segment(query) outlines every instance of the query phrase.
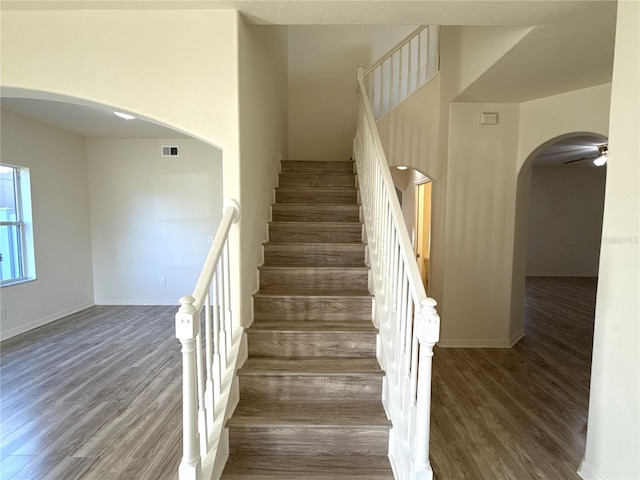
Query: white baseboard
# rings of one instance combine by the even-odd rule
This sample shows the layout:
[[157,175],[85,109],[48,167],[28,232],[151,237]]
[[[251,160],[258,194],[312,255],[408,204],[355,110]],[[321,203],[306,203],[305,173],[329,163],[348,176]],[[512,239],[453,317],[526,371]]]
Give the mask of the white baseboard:
[[567,272],[563,273],[553,272],[536,272],[532,273],[527,273],[525,277],[561,277],[584,278],[596,278],[598,274],[586,273],[580,274],[573,272],[569,273]]
[[509,340],[510,344],[510,348],[516,345],[525,335],[525,333],[523,329],[520,330],[513,335],[512,335]]
[[585,480],[605,480],[605,477],[600,474],[599,472],[583,459],[581,462],[577,474]]
[[112,298],[96,298],[95,305],[107,305],[109,306],[122,305],[143,306],[148,305],[173,306],[179,309],[180,305],[177,298],[167,299],[132,299],[128,298],[124,299]]
[[26,324],[23,324],[13,328],[7,329],[3,328],[0,332],[0,341],[2,341],[42,326],[56,321],[90,307],[94,306],[94,303],[83,303],[46,316]]
[[490,339],[457,339],[443,340],[439,341],[437,345],[443,348],[511,348],[525,336],[524,330],[521,330],[512,335],[508,340]]
[[442,340],[437,343],[438,346],[444,348],[510,348],[513,346],[510,340],[482,339],[453,339],[451,340]]

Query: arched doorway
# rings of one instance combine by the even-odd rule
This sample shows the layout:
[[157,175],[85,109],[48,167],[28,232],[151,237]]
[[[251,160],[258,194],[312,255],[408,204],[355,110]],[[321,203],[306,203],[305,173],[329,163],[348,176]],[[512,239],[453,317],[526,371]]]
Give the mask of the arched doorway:
[[419,171],[412,168],[399,166],[390,168],[393,180],[399,195],[403,215],[412,244],[418,266],[425,288],[428,294],[431,244],[432,192],[432,180],[426,175]]
[[[512,322],[522,322],[524,311],[525,282],[528,274],[578,276],[597,276],[597,270],[604,198],[604,177],[607,166],[597,166],[592,162],[601,157],[601,148],[607,145],[607,136],[591,132],[573,132],[553,138],[537,147],[527,158],[518,174],[515,223],[514,257],[512,283]],[[533,238],[529,235],[532,228],[536,230]]]

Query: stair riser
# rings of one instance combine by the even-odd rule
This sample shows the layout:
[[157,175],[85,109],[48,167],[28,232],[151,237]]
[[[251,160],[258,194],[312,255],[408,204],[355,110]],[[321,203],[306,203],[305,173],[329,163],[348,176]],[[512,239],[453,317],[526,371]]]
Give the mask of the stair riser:
[[264,246],[264,265],[306,265],[310,264],[326,266],[339,265],[349,266],[352,265],[364,265],[365,255],[365,245],[339,245],[324,246],[320,245],[298,246],[267,245]]
[[380,401],[382,389],[382,376],[377,374],[337,375],[281,375],[271,376],[266,373],[259,376],[240,376],[240,395],[262,398],[266,401],[355,401]]
[[307,222],[360,222],[360,210],[358,205],[340,205],[322,206],[309,205],[303,206],[282,204],[284,205],[272,205],[272,221]]
[[276,202],[280,204],[358,204],[357,190],[353,189],[333,190],[318,189],[300,190],[282,190],[278,189],[276,192]]
[[262,269],[260,272],[260,285],[261,289],[285,288],[302,289],[319,289],[335,291],[341,291],[347,289],[353,289],[366,290],[368,287],[368,269],[347,269],[333,268],[327,269],[297,268],[293,269],[276,267],[273,269]]
[[263,319],[277,318],[285,320],[371,320],[371,314],[372,302],[370,298],[337,298],[293,297],[254,297],[254,319]]
[[327,162],[305,161],[281,161],[281,173],[306,173],[310,174],[315,173],[321,173],[335,174],[342,173],[351,174],[355,172],[353,162]]
[[340,174],[336,175],[314,174],[281,174],[279,175],[278,186],[282,188],[290,187],[297,188],[311,188],[318,187],[322,188],[339,187],[350,187],[352,188],[356,186],[355,178],[355,174]]
[[304,356],[341,357],[368,357],[375,356],[376,350],[376,332],[298,332],[264,331],[248,329],[248,337],[249,355],[269,357],[300,357]]
[[388,451],[388,427],[311,427],[289,426],[270,426],[266,427],[229,427],[230,438],[229,453],[234,454],[257,455],[386,455]]
[[273,242],[292,243],[321,242],[346,243],[354,243],[362,241],[362,224],[328,225],[310,225],[302,223],[290,225],[282,224],[271,224],[269,230],[269,240]]

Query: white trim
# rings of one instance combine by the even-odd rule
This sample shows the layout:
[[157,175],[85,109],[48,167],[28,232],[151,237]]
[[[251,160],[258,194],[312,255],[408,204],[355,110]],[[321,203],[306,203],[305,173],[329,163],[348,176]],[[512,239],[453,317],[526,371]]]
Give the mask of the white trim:
[[510,337],[509,341],[510,343],[510,347],[512,347],[516,345],[525,335],[525,333],[523,329],[520,330]]
[[63,318],[91,307],[95,305],[93,302],[78,305],[69,308],[41,318],[27,324],[23,324],[13,328],[9,329],[2,328],[0,332],[0,342],[31,330],[62,319]]
[[436,344],[443,348],[511,348],[512,346],[510,340],[482,339],[454,339],[450,340],[440,341]]
[[178,298],[165,299],[141,299],[121,298],[123,299],[115,298],[96,298],[95,305],[116,306],[114,305],[143,306],[147,305],[162,306],[174,306],[177,308],[180,306]]
[[577,472],[578,475],[585,480],[605,480],[605,477],[601,474],[593,467],[583,459]]
[[525,277],[561,277],[584,278],[597,278],[597,272],[592,274],[586,273],[581,274],[573,272],[569,273],[547,272],[537,272],[535,273],[527,273]]

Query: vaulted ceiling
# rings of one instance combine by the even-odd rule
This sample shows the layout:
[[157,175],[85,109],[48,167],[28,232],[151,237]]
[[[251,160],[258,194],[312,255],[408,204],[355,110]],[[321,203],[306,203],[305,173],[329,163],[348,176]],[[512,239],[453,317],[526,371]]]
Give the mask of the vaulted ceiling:
[[[184,9],[190,8],[213,9],[239,9],[248,23],[257,25],[392,24],[482,25],[487,26],[534,26],[528,34],[466,89],[457,100],[467,102],[521,102],[581,88],[608,83],[611,79],[616,8],[616,0],[542,0],[538,1],[504,0],[282,0],[3,0],[1,9],[145,9],[149,8]],[[94,106],[75,107],[55,102],[44,103],[37,101],[22,103],[18,100],[4,99],[3,108],[60,126],[85,136],[149,137],[183,136],[175,132],[140,121],[124,122],[114,117],[111,112]]]

